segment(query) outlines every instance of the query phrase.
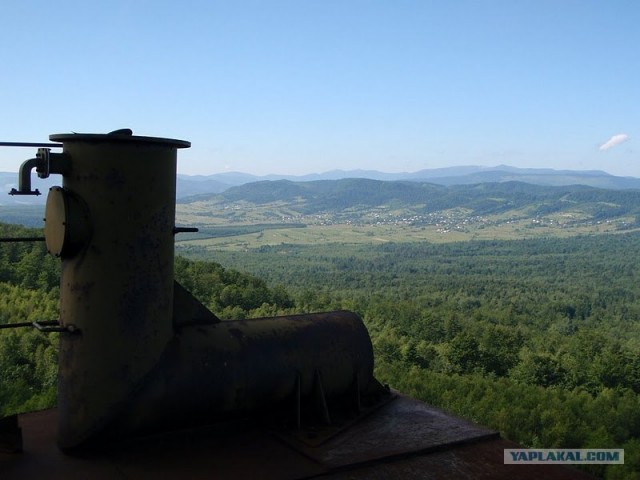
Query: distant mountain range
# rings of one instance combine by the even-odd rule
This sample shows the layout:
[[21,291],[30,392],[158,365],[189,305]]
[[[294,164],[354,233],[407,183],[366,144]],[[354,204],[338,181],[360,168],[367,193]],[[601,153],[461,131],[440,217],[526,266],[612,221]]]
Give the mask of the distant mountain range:
[[220,212],[228,212],[229,218],[236,218],[238,211],[259,210],[270,216],[331,214],[341,216],[357,216],[377,210],[389,212],[396,212],[400,215],[420,215],[460,208],[465,209],[469,215],[495,215],[506,214],[525,217],[565,213],[577,214],[581,217],[597,221],[623,217],[640,218],[640,189],[603,189],[582,185],[553,186],[537,185],[514,181],[468,185],[439,185],[429,182],[407,181],[387,181],[348,178],[337,180],[321,180],[302,182],[286,180],[263,181],[232,187],[219,194],[208,194],[180,199],[179,204],[197,204],[198,211]]
[[[519,168],[501,165],[494,167],[463,166],[421,170],[413,173],[387,173],[370,170],[335,170],[323,173],[298,176],[284,175],[274,175],[258,176],[237,172],[227,172],[204,176],[200,175],[192,176],[180,174],[177,177],[177,199],[183,199],[191,196],[222,193],[232,187],[254,182],[287,180],[297,182],[308,182],[322,180],[338,180],[352,178],[386,181],[407,181],[449,186],[458,185],[471,185],[489,183],[521,182],[535,185],[554,186],[580,185],[615,190],[640,189],[640,179],[633,177],[622,177],[611,175],[603,171],[593,170],[586,171]],[[60,178],[55,175],[47,179],[38,179],[33,175],[33,188],[37,188],[44,194],[39,197],[2,195],[3,191],[8,192],[17,186],[17,172],[0,172],[0,205],[14,205],[43,204],[48,190],[51,186],[61,184]]]

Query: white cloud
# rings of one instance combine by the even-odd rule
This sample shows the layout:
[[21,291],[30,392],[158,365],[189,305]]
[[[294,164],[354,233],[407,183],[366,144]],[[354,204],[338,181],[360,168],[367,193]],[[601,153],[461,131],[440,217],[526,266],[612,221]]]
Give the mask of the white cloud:
[[600,144],[599,150],[603,151],[611,148],[615,146],[620,144],[629,139],[629,135],[625,134],[616,134],[618,135],[613,135],[610,139],[601,145]]

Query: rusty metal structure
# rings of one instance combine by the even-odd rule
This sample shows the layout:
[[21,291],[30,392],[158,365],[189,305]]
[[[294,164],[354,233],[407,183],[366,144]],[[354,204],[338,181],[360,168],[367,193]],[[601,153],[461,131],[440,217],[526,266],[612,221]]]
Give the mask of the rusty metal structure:
[[31,194],[30,171],[35,168],[39,175],[62,174],[62,186],[49,189],[45,211],[45,238],[48,252],[62,259],[60,306],[60,349],[58,397],[58,445],[64,449],[75,449],[110,438],[117,439],[132,435],[211,422],[224,416],[277,408],[287,401],[290,409],[288,420],[300,428],[306,405],[313,405],[324,422],[329,423],[332,414],[328,406],[337,402],[340,411],[362,409],[362,400],[385,392],[373,377],[373,355],[368,333],[358,316],[345,312],[228,322],[222,322],[173,280],[175,220],[175,188],[177,149],[191,146],[187,141],[135,136],[128,129],[107,134],[53,134],[50,139],[63,145],[62,154],[41,147],[36,158],[25,161],[20,170],[19,189],[13,194]]
[[[513,446],[490,431],[393,392],[373,378],[373,348],[363,321],[354,313],[342,311],[237,321],[221,321],[173,279],[174,236],[185,229],[175,227],[175,193],[177,150],[191,146],[184,140],[137,136],[126,128],[107,134],[60,134],[49,137],[53,144],[39,144],[38,154],[21,165],[16,195],[39,194],[31,185],[32,169],[42,178],[55,174],[62,175],[62,185],[49,189],[45,211],[45,239],[48,251],[62,260],[59,322],[39,326],[60,333],[58,400],[56,409],[13,417],[0,422],[0,445],[5,434],[8,453],[0,451],[0,477],[11,479],[46,471],[51,479],[82,475],[87,478],[183,477],[187,470],[199,478],[308,478],[321,475],[331,478],[450,478],[468,470],[488,473],[485,478],[539,477],[541,471],[506,468],[504,477],[494,475],[502,465],[502,449]],[[546,469],[546,478],[580,478],[579,473],[563,469]],[[59,450],[52,447],[55,434]]]

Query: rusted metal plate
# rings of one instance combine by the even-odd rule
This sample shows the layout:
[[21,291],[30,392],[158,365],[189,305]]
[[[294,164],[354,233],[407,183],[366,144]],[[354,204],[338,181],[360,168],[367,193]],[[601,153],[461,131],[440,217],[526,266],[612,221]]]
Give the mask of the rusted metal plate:
[[0,454],[0,480],[19,480],[40,478],[50,480],[88,479],[109,480],[210,478],[223,479],[248,479],[259,478],[267,480],[307,478],[326,472],[321,466],[278,441],[269,432],[238,422],[213,427],[188,430],[116,443],[100,449],[70,456],[63,453],[56,446],[57,410],[49,410],[21,415],[20,421],[24,434],[25,451],[21,454]]
[[503,449],[520,447],[499,437],[482,441],[454,446],[441,450],[382,461],[324,476],[322,480],[381,480],[398,479],[443,480],[514,480],[540,479],[551,480],[596,480],[592,476],[568,466],[552,465],[503,465]]
[[19,422],[23,431],[24,452],[15,454],[0,453],[0,479],[5,480],[20,480],[33,478],[60,479],[134,480],[141,479],[242,479],[289,480],[321,477],[328,480],[447,479],[540,479],[563,480],[592,478],[581,472],[560,466],[544,465],[503,465],[503,449],[518,446],[497,437],[489,431],[406,397],[400,399],[373,413],[369,419],[336,437],[313,453],[315,459],[283,442],[266,431],[248,423],[228,423],[221,426],[189,430],[123,442],[80,456],[69,456],[62,453],[55,445],[57,410],[50,410],[20,415]]
[[297,442],[292,435],[289,445],[330,469],[343,466],[369,462],[380,459],[443,448],[466,442],[497,438],[497,433],[453,416],[433,407],[405,396],[400,395],[375,412],[318,447],[311,447],[302,442]]
[[232,423],[222,426],[182,431],[138,441],[109,453],[111,460],[127,479],[166,478],[241,479],[284,480],[314,477],[325,472],[322,467],[276,440],[267,431],[249,427],[240,423]]
[[5,480],[41,479],[60,480],[78,479],[82,478],[96,480],[126,479],[111,462],[102,456],[95,456],[84,458],[66,456],[56,446],[57,410],[47,410],[20,415],[19,421],[23,434],[23,453],[9,455],[0,453],[0,479]]

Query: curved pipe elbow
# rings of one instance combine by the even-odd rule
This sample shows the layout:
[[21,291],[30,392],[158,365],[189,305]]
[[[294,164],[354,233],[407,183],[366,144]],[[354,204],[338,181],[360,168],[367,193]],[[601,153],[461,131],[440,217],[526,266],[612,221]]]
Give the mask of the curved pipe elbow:
[[39,158],[32,158],[23,162],[19,169],[18,180],[18,190],[14,189],[9,194],[16,195],[38,195],[41,193],[37,190],[33,191],[31,189],[31,171],[37,166],[39,162]]

